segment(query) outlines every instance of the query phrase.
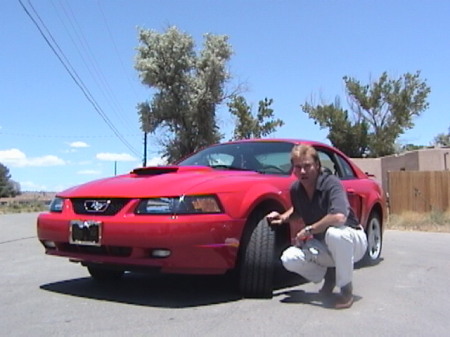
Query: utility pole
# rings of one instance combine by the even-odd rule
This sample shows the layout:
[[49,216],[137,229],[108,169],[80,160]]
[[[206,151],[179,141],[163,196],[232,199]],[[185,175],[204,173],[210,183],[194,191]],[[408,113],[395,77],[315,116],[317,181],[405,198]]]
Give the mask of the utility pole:
[[146,167],[147,163],[147,132],[144,132],[144,146],[143,163],[143,167]]

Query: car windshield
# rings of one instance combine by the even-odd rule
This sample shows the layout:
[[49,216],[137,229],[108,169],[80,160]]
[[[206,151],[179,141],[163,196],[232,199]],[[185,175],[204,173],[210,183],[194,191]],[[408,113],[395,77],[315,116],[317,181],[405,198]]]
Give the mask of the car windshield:
[[259,142],[244,142],[220,144],[206,148],[179,162],[177,165],[182,166],[207,166],[218,169],[235,170],[249,170],[264,173],[288,175],[291,171],[290,154],[293,144],[286,142],[276,142],[263,141]]

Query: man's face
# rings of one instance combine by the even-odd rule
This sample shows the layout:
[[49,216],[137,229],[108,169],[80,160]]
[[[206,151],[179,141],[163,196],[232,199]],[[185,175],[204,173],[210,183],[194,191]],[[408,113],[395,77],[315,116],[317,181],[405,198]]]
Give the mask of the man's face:
[[304,185],[310,185],[315,184],[317,178],[319,173],[319,166],[314,160],[311,155],[306,155],[298,157],[292,159],[294,174],[300,181]]

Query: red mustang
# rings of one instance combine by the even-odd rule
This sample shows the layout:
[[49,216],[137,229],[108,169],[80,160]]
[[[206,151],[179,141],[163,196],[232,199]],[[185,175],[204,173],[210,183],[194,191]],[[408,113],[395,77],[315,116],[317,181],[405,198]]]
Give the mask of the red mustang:
[[371,262],[378,260],[381,252],[384,221],[386,215],[384,194],[378,183],[368,177],[350,160],[338,150],[322,143],[299,140],[274,139],[234,141],[208,147],[171,166],[138,168],[127,174],[90,182],[58,193],[47,212],[40,214],[37,221],[38,238],[44,246],[47,254],[66,257],[85,266],[94,279],[103,280],[120,278],[125,271],[156,269],[163,273],[206,274],[222,274],[235,270],[241,294],[251,297],[272,297],[273,275],[281,251],[288,246],[298,229],[293,228],[294,224],[271,228],[263,220],[265,215],[273,210],[282,212],[290,207],[289,188],[294,179],[290,162],[290,152],[294,144],[305,143],[313,145],[319,153],[323,168],[338,176],[347,190],[350,202],[366,231],[369,243],[366,261]]

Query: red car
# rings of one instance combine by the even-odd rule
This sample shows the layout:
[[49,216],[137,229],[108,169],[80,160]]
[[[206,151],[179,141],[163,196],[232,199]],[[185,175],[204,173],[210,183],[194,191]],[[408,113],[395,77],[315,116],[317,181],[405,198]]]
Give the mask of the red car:
[[120,278],[126,271],[154,269],[164,273],[201,274],[223,274],[230,271],[235,272],[242,295],[249,297],[272,297],[273,275],[281,251],[289,245],[298,229],[294,223],[272,229],[264,220],[264,215],[273,210],[284,211],[290,207],[289,187],[295,179],[291,169],[290,152],[294,144],[305,143],[313,145],[319,153],[323,168],[340,177],[349,197],[350,202],[366,231],[369,243],[366,261],[373,262],[379,259],[382,246],[382,234],[386,215],[384,194],[378,183],[371,179],[341,152],[330,146],[317,142],[281,139],[259,139],[224,143],[208,147],[171,166],[138,168],[127,174],[90,182],[58,193],[47,212],[40,214],[37,220],[38,237],[47,254],[65,257],[86,266],[93,279],[104,280]]

